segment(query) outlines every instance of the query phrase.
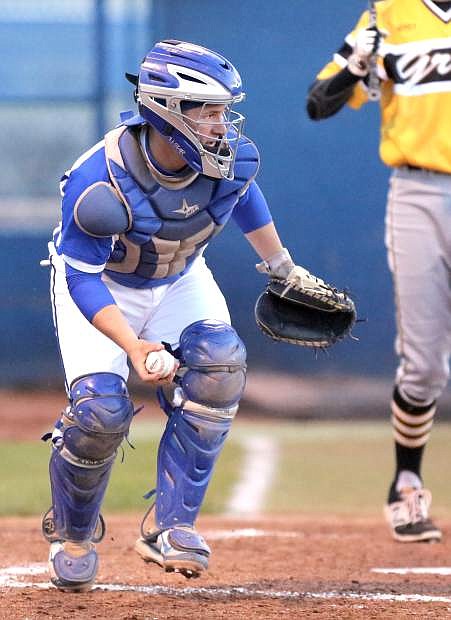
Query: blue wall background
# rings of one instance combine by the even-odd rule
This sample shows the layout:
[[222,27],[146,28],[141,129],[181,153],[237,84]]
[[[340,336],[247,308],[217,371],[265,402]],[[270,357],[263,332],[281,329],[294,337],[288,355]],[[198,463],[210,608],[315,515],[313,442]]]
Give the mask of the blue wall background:
[[[317,124],[310,121],[305,112],[306,89],[366,6],[361,0],[348,0],[335,11],[331,0],[304,1],[230,0],[226,3],[213,0],[158,0],[145,3],[145,19],[125,7],[122,19],[106,23],[107,49],[111,63],[105,62],[109,124],[131,100],[130,90],[122,76],[124,70],[132,71],[153,40],[164,37],[190,40],[219,50],[240,69],[248,98],[241,110],[247,116],[246,133],[259,145],[262,161],[258,181],[268,199],[282,239],[298,262],[337,286],[349,288],[357,304],[359,316],[367,320],[354,328],[359,342],[349,340],[316,357],[311,351],[272,342],[261,335],[253,321],[253,304],[266,279],[253,269],[258,258],[232,223],[211,245],[206,255],[230,303],[233,321],[248,346],[250,366],[312,374],[331,373],[377,376],[390,376],[396,366],[393,351],[394,326],[391,283],[385,257],[383,224],[388,172],[378,159],[379,112],[376,105],[369,105],[357,113],[344,109],[335,117]],[[98,140],[91,108],[70,98],[81,94],[88,101],[92,94],[94,43],[90,55],[81,43],[89,36],[89,24],[74,21],[66,26],[64,39],[54,37],[59,24],[35,22],[28,24],[0,23],[0,32],[9,32],[8,61],[0,71],[9,87],[0,93],[0,103],[4,108],[0,128],[6,136],[14,126],[13,146],[0,154],[5,161],[0,170],[0,221],[8,221],[8,198],[46,196],[57,214],[57,186],[59,177],[83,149]],[[48,297],[48,272],[38,264],[45,255],[52,217],[46,227],[28,223],[26,217],[20,225],[3,227],[0,248],[3,272],[0,306],[2,316],[0,382],[54,385],[60,382],[58,355],[54,341]],[[20,79],[24,51],[14,34],[23,33],[26,28],[35,53],[27,55],[26,70]],[[35,112],[34,99],[44,92],[49,99],[41,116]],[[61,76],[61,67],[68,63],[76,68],[70,81]],[[13,173],[25,180],[20,183],[10,181]]]

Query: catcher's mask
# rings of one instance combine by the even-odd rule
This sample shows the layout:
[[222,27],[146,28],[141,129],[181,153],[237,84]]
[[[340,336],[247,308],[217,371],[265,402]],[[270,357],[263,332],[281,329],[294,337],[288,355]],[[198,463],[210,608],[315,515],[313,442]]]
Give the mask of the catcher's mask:
[[[230,62],[215,52],[195,44],[173,40],[166,40],[157,43],[148,53],[141,64],[138,77],[126,73],[127,79],[136,85],[135,95],[140,115],[161,133],[193,170],[210,177],[217,178],[234,179],[234,162],[243,127],[244,117],[232,109],[234,104],[242,101],[244,97],[240,75]],[[212,144],[186,115],[187,108],[195,106],[206,106],[210,104],[224,105],[222,119],[218,123],[221,127],[216,143]]]

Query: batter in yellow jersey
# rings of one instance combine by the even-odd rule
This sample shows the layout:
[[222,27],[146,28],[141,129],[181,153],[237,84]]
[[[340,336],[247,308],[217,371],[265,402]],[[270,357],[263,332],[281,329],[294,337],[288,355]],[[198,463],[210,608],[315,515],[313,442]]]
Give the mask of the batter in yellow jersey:
[[[382,80],[381,91],[381,141],[380,152],[382,160],[389,166],[412,165],[451,173],[451,9],[446,10],[428,0],[385,0],[375,4],[377,15],[377,29],[386,34],[379,46],[378,73]],[[356,27],[346,38],[343,47],[335,54],[334,59],[318,75],[319,79],[327,78],[337,73],[345,66],[354,46],[357,32],[368,25],[368,10],[361,17]],[[360,80],[347,104],[358,109],[367,99],[367,88]]]
[[394,285],[397,325],[396,350],[399,360],[391,406],[396,462],[395,474],[389,490],[385,512],[393,537],[398,541],[405,542],[441,540],[441,531],[429,518],[431,494],[423,485],[420,471],[424,449],[432,427],[437,401],[448,382],[451,347],[451,0],[382,0],[369,5],[330,62],[318,74],[308,93],[307,112],[312,120],[320,120],[334,115],[346,104],[355,110],[371,99],[380,99],[381,119],[380,155],[385,164],[393,168],[387,203],[386,226],[386,248]]

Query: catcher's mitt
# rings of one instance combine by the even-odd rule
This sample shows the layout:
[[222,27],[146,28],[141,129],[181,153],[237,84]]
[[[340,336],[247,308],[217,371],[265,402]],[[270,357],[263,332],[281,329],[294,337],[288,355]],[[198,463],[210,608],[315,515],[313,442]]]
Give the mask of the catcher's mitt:
[[356,313],[354,303],[345,292],[340,291],[317,278],[301,267],[294,267],[286,279],[271,278],[264,292],[258,297],[255,307],[255,316],[257,324],[265,334],[278,341],[314,348],[326,348],[349,335],[356,320]]

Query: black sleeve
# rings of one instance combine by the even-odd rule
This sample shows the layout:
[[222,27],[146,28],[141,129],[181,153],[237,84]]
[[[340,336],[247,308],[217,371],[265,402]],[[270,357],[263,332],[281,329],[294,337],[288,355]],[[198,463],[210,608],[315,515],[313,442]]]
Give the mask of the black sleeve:
[[344,68],[337,74],[329,78],[322,80],[316,80],[309,88],[306,107],[308,115],[312,120],[319,120],[330,117],[339,111],[351,96],[355,85],[362,78],[351,73],[348,68]]

